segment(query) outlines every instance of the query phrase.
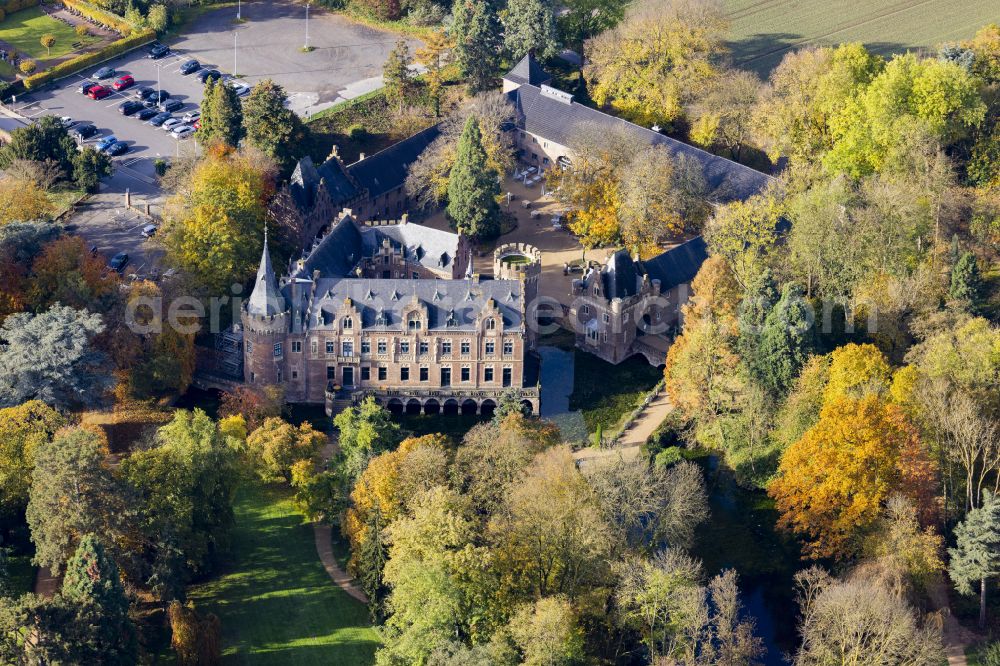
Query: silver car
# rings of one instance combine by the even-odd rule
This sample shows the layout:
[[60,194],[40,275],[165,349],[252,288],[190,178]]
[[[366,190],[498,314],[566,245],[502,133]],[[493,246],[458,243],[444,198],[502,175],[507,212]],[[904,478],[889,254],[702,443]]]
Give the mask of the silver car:
[[171,131],[175,128],[180,126],[184,124],[182,120],[178,118],[174,117],[169,119],[168,119],[162,123],[161,128],[165,131]]
[[172,136],[176,139],[185,139],[193,135],[196,131],[194,127],[187,125],[181,125],[175,127],[171,132]]

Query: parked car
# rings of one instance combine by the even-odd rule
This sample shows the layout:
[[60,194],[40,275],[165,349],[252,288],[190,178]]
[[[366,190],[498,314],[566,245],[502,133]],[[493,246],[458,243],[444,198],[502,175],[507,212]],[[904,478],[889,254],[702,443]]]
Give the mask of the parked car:
[[200,71],[197,77],[201,83],[205,83],[209,77],[214,80],[221,78],[221,74],[218,70],[212,69],[207,69]]
[[129,88],[135,84],[134,78],[130,75],[122,75],[115,79],[112,86],[115,90],[120,91]]
[[157,127],[161,126],[164,122],[172,117],[172,114],[164,112],[159,112],[148,121],[148,124]]
[[251,90],[251,86],[239,81],[232,81],[227,82],[227,84],[236,94],[239,97],[243,97],[248,96]]
[[155,89],[145,86],[143,86],[136,89],[133,94],[137,99],[145,101],[149,97],[156,93]]
[[117,254],[109,261],[108,268],[120,273],[123,271],[129,260],[129,255],[123,251]]
[[155,233],[158,227],[154,224],[149,224],[144,226],[141,233],[143,237],[148,238],[152,237]]
[[182,119],[186,124],[190,124],[200,119],[201,116],[200,111],[196,110],[185,113]]
[[184,62],[180,67],[179,71],[183,75],[188,75],[193,73],[197,71],[202,68],[199,61],[193,59]]
[[161,128],[166,131],[171,131],[173,128],[178,127],[184,124],[180,118],[172,117],[163,122],[161,125]]
[[64,116],[60,118],[61,125],[65,128],[71,128],[77,122],[68,116]]
[[90,81],[86,81],[80,85],[78,89],[80,93],[85,95],[89,93],[91,89],[95,88],[100,86],[100,84],[95,82]]
[[121,103],[118,108],[121,115],[129,116],[134,114],[143,109],[144,107],[143,103],[136,100],[131,100]]
[[129,151],[129,147],[127,143],[121,141],[117,141],[107,147],[104,151],[107,154],[111,156],[117,156],[125,154]]
[[147,121],[159,113],[160,113],[158,109],[154,108],[144,108],[136,114],[136,118],[137,118],[141,121]]
[[186,139],[195,133],[196,129],[190,125],[183,125],[175,126],[171,132],[172,136],[176,139]]
[[109,96],[112,91],[108,88],[100,85],[90,89],[87,94],[91,99],[98,100],[103,99]]
[[199,119],[195,121],[192,126],[197,130],[198,129],[200,129],[200,119]]
[[184,103],[179,100],[175,99],[170,99],[161,104],[160,107],[163,111],[170,112],[174,112],[184,107]]
[[107,135],[99,140],[95,145],[95,148],[100,151],[104,151],[108,147],[119,140],[113,135]]
[[163,57],[170,53],[170,48],[167,46],[157,42],[155,42],[150,48],[147,57],[151,59],[158,59]]
[[112,67],[103,67],[94,72],[94,78],[101,80],[111,78],[115,76],[116,70]]
[[81,141],[92,136],[99,131],[95,125],[88,123],[82,123],[74,127],[70,134],[75,138]]

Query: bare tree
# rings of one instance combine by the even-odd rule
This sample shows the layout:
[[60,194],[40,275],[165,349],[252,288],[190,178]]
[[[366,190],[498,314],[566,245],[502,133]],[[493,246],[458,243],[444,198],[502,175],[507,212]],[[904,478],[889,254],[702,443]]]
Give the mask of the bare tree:
[[710,663],[716,666],[753,666],[765,652],[762,639],[754,634],[756,621],[752,618],[744,618],[738,583],[738,576],[735,570],[729,569],[713,578],[709,584],[709,593],[711,597],[713,609],[711,623],[714,639],[711,643],[711,656]]
[[931,622],[921,619],[903,596],[894,594],[872,570],[854,570],[845,581],[836,580],[816,566],[796,575],[802,619],[799,630],[803,642],[793,660],[796,666],[819,666],[834,663],[861,666],[888,666],[898,664],[909,664],[913,666],[929,666],[941,663],[944,655],[940,631]]

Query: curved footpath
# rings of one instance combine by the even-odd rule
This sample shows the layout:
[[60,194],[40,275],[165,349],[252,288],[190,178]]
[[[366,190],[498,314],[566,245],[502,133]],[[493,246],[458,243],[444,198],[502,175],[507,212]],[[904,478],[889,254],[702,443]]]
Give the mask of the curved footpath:
[[[333,582],[350,596],[365,604],[369,603],[367,597],[363,591],[355,585],[353,580],[339,565],[333,553],[332,546],[332,527],[328,524],[317,521],[313,525],[315,542],[319,558],[324,568]],[[328,443],[323,451],[324,461],[328,460],[336,454],[338,447],[336,435],[330,434],[328,438]]]

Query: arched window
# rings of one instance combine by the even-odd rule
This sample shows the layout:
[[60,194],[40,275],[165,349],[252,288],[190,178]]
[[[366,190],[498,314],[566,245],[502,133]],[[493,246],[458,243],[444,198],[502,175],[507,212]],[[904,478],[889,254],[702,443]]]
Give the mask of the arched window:
[[350,317],[345,317],[342,322],[344,330],[345,329],[353,329],[353,319]]
[[496,322],[494,318],[490,317],[485,320],[485,326],[486,330],[495,330],[496,326]]
[[414,314],[409,317],[408,322],[408,330],[419,330],[421,327],[421,323],[419,315]]

